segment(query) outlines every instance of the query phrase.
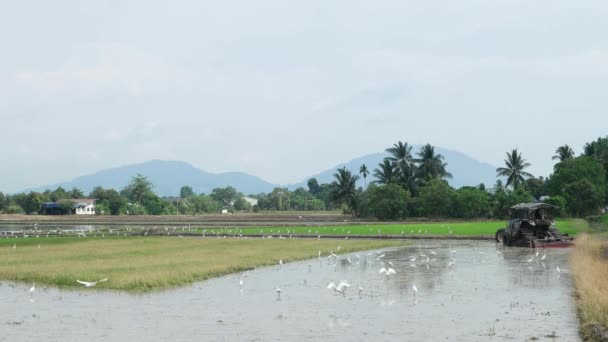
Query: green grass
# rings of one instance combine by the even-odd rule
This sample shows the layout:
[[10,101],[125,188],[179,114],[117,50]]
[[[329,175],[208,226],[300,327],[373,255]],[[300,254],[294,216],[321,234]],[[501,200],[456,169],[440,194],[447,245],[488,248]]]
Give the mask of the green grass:
[[[349,240],[283,239],[211,239],[164,237],[105,237],[63,238],[25,238],[0,240],[0,279],[28,282],[64,287],[80,286],[75,280],[93,281],[108,277],[110,281],[98,284],[99,288],[142,292],[184,285],[214,277],[250,269],[260,266],[276,264],[280,258],[285,262],[316,257],[320,249],[325,256],[332,250],[337,253],[404,245],[403,242],[380,240]],[[341,245],[341,252],[337,251],[337,245]]]
[[[431,223],[383,224],[364,224],[333,226],[313,226],[249,228],[209,228],[205,230],[207,235],[240,234],[246,235],[250,234],[279,235],[287,236],[291,234],[317,236],[346,235],[367,235],[371,236],[392,235],[434,235],[447,236],[451,235],[460,236],[493,236],[497,230],[506,226],[506,221],[480,221],[476,222],[456,222],[452,223],[446,222]],[[575,235],[579,232],[589,230],[586,220],[577,219],[558,220],[557,226],[560,230],[571,235]],[[197,229],[196,233],[202,233],[203,229]]]

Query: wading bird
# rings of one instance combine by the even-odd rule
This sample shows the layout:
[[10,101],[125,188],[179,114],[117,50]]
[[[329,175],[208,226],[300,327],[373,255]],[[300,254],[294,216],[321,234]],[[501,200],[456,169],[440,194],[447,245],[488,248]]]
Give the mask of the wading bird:
[[35,291],[36,287],[35,289],[35,283],[31,283],[34,285],[28,290],[30,291],[30,295],[33,295]]
[[344,281],[341,281],[337,286],[332,282],[329,283],[327,287],[329,289],[335,289],[333,290],[340,293],[343,295],[345,295],[344,290],[345,292],[345,288],[351,287],[349,286],[351,285]]
[[78,280],[76,281],[79,283],[85,286],[86,287],[92,287],[97,285],[97,283],[104,282],[108,281],[108,278],[106,278],[93,282],[89,282]]
[[392,268],[389,267],[388,269],[384,267],[379,270],[379,273],[383,273],[388,277],[389,275],[396,274],[396,271]]
[[416,297],[418,290],[415,284],[412,284],[412,288],[414,292],[414,297],[415,295]]

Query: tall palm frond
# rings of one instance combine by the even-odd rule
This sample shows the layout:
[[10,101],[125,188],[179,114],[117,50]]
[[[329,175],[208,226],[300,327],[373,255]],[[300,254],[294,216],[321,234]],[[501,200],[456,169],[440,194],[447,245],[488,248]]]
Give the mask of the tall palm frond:
[[506,152],[508,158],[504,160],[506,167],[501,167],[496,169],[497,176],[502,176],[507,177],[506,188],[510,185],[512,186],[514,190],[518,188],[525,181],[525,177],[534,177],[529,173],[524,171],[525,167],[526,168],[532,165],[522,158],[521,152],[520,154],[515,148],[511,153]]

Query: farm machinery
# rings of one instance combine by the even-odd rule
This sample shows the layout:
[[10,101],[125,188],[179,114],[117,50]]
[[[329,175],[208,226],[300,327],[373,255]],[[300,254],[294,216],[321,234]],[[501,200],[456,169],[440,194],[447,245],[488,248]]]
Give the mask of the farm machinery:
[[537,248],[556,247],[568,247],[573,245],[573,238],[557,230],[555,221],[550,214],[551,210],[558,207],[543,203],[520,203],[510,208],[510,219],[506,228],[498,229],[495,236],[497,242],[501,242],[506,246],[513,246]]

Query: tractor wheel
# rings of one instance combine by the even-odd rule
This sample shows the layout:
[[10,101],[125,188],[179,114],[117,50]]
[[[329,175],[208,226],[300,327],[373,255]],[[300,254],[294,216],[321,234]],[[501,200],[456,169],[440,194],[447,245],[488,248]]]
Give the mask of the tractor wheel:
[[505,229],[500,229],[496,232],[495,237],[496,242],[501,243],[501,242],[504,243],[505,235]]

